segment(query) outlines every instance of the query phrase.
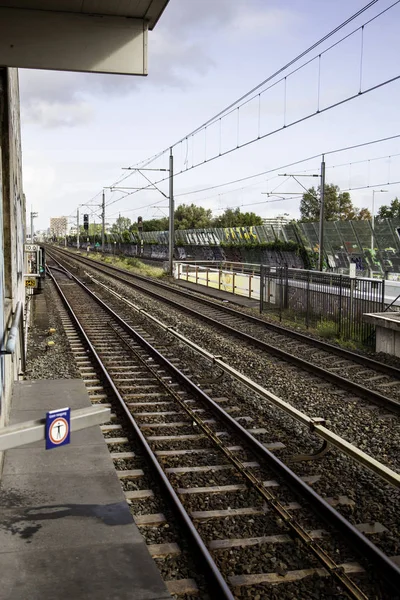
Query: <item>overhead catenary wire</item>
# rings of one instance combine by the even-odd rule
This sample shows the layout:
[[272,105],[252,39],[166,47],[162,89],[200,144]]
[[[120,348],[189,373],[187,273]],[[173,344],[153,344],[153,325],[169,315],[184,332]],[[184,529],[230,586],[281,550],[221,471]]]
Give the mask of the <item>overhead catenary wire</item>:
[[[372,0],[359,10],[309,47],[254,87],[222,110],[174,143],[171,147],[174,147],[200,132],[204,128],[209,126],[228,113],[228,111],[234,108],[264,86],[304,57],[333,36],[377,3],[380,0]],[[172,145],[149,158],[135,164],[144,166],[152,162],[167,152]],[[393,4],[382,11],[366,23],[368,23],[375,19],[389,10],[394,6],[399,3],[400,0],[396,0]],[[359,30],[361,26],[349,34],[350,35]]]
[[[389,141],[395,140],[400,138],[400,134],[396,134],[380,138],[338,148],[312,155],[305,158],[281,165],[253,175],[248,176],[235,180],[232,182],[226,182],[215,186],[211,186],[211,189],[216,189],[232,183],[237,183],[261,176],[270,174],[282,169],[285,169],[299,165],[306,162],[320,158],[322,154],[329,155],[350,150],[356,149]],[[126,194],[125,198],[140,192],[140,190],[135,190]],[[163,177],[154,183],[159,184],[168,179],[168,177]],[[180,172],[174,176],[177,177],[181,175],[185,172]],[[142,189],[149,189],[153,186],[148,185]],[[208,191],[208,187],[198,191]],[[110,203],[110,205],[119,200],[118,199]],[[180,196],[177,193],[175,197]],[[161,203],[164,200],[160,200]]]
[[[376,4],[380,0],[372,0],[363,7],[317,41],[286,64],[238,99],[227,107],[209,119],[204,123],[172,145],[173,147],[197,133],[202,129],[206,127],[226,113],[232,108],[250,96],[259,89],[289,68],[324,42],[330,38]],[[143,167],[152,162],[165,153],[169,149],[166,149],[148,159],[147,159],[136,164]],[[382,11],[367,22],[368,23],[382,15],[400,2],[400,0],[396,0],[393,4]],[[123,175],[115,181],[113,185],[120,183],[130,177],[132,173],[128,173]],[[184,170],[188,170],[203,163],[197,165],[193,165]],[[369,90],[365,90],[364,93],[380,86],[375,86]],[[339,104],[335,104],[324,109],[332,108]],[[360,28],[358,28],[347,35],[351,35]],[[243,144],[235,148],[243,147],[248,144]],[[262,139],[267,136],[264,135],[256,139]],[[223,153],[217,157],[227,154],[228,152]],[[295,124],[301,121],[297,121],[289,125]],[[338,43],[347,38],[342,38]],[[94,197],[96,198],[101,192]],[[276,133],[276,131],[268,134]],[[366,23],[361,26],[364,27]]]
[[[380,182],[382,183],[375,183],[370,185],[354,187],[354,188],[341,189],[341,192],[353,191],[367,189],[371,189],[375,187],[396,185],[400,184],[400,180],[388,183]],[[239,207],[244,206],[251,206],[259,204],[266,204],[280,202],[285,202],[291,200],[298,199],[298,196],[294,196],[286,198],[279,197],[279,198],[262,201],[253,203],[249,203],[238,205]],[[215,210],[225,210],[233,207],[227,207],[223,208],[219,208]]]
[[[237,179],[228,181],[221,184],[212,185],[205,188],[175,194],[175,197],[179,197],[191,195],[213,190],[230,185],[231,185],[255,178],[263,176],[271,172],[270,170]],[[376,157],[355,161],[351,161],[334,165],[326,165],[326,170],[331,169],[381,160],[394,158],[400,155],[400,153],[396,153],[383,156]],[[267,183],[276,177],[264,181],[235,189],[230,191],[233,191],[242,190],[255,185],[259,185]],[[316,169],[306,169],[300,173],[305,173]],[[303,160],[305,161],[312,160],[311,157]],[[294,165],[286,165],[290,167]],[[284,166],[279,168],[285,168]],[[279,169],[273,169],[278,171]],[[226,193],[231,193],[227,191]],[[336,151],[340,152],[341,150]]]

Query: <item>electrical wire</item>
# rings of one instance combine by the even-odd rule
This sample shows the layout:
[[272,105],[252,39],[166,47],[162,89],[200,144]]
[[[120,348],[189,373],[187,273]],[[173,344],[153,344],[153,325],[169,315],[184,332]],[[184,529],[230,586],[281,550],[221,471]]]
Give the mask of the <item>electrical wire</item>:
[[[168,151],[170,147],[174,147],[198,133],[203,129],[211,125],[224,116],[233,108],[237,106],[246,99],[293,65],[341,30],[362,14],[368,10],[380,0],[373,0],[370,2],[308,48],[264,80],[238,99],[209,119],[169,147],[161,151],[148,159],[145,159],[136,165],[146,166],[161,156]],[[331,46],[331,48],[340,43],[349,36],[354,34],[354,33],[398,4],[400,0],[396,0],[393,4],[382,11],[377,15],[365,23]]]
[[[174,198],[195,194],[220,188],[229,185],[231,185],[266,175],[275,171],[298,165],[305,162],[319,158],[323,155],[325,156],[371,145],[400,138],[400,134],[395,135],[366,142],[354,145],[332,150],[305,158],[295,162],[271,169],[238,179],[211,186],[197,190],[175,194]],[[354,164],[399,156],[400,154],[393,154],[386,156],[346,163],[331,166],[327,165],[325,169],[347,166]],[[308,171],[302,171],[303,174]],[[239,189],[245,189],[244,187]]]
[[[323,155],[326,156],[334,154],[364,147],[398,139],[400,138],[400,133],[394,135],[376,139],[361,143],[338,148],[326,151],[286,164],[248,176],[204,188],[174,195],[175,198],[187,195],[195,194],[231,185],[273,173],[273,172],[295,166],[319,158]],[[106,208],[125,198],[140,192],[141,190],[134,190],[115,200],[106,204]],[[168,180],[168,177],[163,177],[155,182],[156,185]],[[164,199],[161,200],[142,207],[145,208],[164,201]],[[143,190],[152,188],[154,186],[149,184],[149,185],[143,187]],[[176,178],[186,172],[186,170],[175,175]],[[351,165],[356,163],[347,163]]]
[[[186,140],[214,122],[232,108],[237,105],[274,78],[279,74],[283,72],[336,33],[373,6],[379,0],[373,0],[350,17],[322,38],[266,79],[226,108],[218,113],[174,144],[170,147],[173,147]],[[226,155],[233,151],[246,146],[296,124],[300,123],[316,115],[324,112],[392,82],[400,78],[399,76],[387,80],[381,83],[322,109],[317,112],[297,120],[283,127],[249,141],[209,159],[205,159],[203,163],[199,163],[180,172],[185,172],[211,161]],[[395,6],[399,4],[400,0],[396,0],[393,4],[388,7],[375,16],[324,51],[325,52],[345,39]],[[136,164],[143,167],[152,162],[169,150],[165,149],[152,157]],[[113,185],[120,183],[132,175],[132,173],[128,173],[116,181]],[[142,189],[146,189],[168,179],[164,178]],[[119,198],[114,201],[107,204],[107,206],[119,201]],[[131,195],[127,193],[125,197]],[[97,198],[98,194],[93,198]]]

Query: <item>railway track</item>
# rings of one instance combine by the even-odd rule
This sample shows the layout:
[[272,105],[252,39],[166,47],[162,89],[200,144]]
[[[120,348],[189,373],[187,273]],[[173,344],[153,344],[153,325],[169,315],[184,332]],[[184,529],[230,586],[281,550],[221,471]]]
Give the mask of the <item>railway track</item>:
[[[370,402],[374,403],[396,414],[400,414],[400,369],[359,354],[345,350],[296,332],[284,328],[202,297],[198,297],[183,290],[149,278],[130,273],[109,265],[100,265],[94,261],[73,256],[69,253],[67,257],[72,261],[78,260],[94,270],[111,276],[116,280],[190,315],[191,317],[202,320],[215,327],[294,366]],[[63,251],[64,261],[66,256]]]
[[[155,474],[161,490],[166,494],[200,561],[207,580],[217,598],[250,597],[272,592],[279,586],[281,597],[309,598],[310,590],[319,590],[322,597],[341,597],[336,586],[341,585],[346,595],[354,598],[387,597],[378,577],[364,581],[366,563],[354,563],[354,551],[347,548],[350,540],[357,552],[380,570],[392,584],[399,585],[400,575],[398,568],[332,507],[339,502],[334,498],[323,499],[270,452],[280,447],[263,428],[252,426],[252,417],[241,415],[241,425],[234,419],[237,408],[227,397],[211,400],[206,391],[193,384],[177,366],[180,362],[168,347],[156,348],[76,280],[56,271],[54,276],[67,308],[73,311],[80,324],[68,325],[71,346],[93,402],[107,402],[112,398],[116,417],[122,416],[122,424],[112,422],[103,428],[124,489],[138,524],[142,529],[163,532],[166,516],[157,510],[158,503],[153,491],[147,488],[148,477],[142,469],[137,469],[130,445],[132,440],[146,456],[150,472]],[[180,553],[177,542],[151,543],[151,553],[160,559]],[[195,584],[187,579],[168,583],[172,592],[195,593]],[[327,522],[325,528],[314,514],[317,509]],[[310,486],[318,478],[305,476]],[[334,531],[335,526],[342,533],[340,538]],[[162,535],[155,534],[156,540],[163,540]]]

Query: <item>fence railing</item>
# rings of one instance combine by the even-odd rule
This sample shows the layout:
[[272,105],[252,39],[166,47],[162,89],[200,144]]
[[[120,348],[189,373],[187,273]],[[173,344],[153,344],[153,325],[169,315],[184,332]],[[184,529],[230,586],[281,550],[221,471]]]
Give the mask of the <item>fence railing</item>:
[[[175,278],[185,281],[224,291],[256,300],[260,300],[260,277],[259,273],[260,265],[254,265],[238,263],[230,263],[221,268],[213,263],[197,263],[175,262],[174,271]],[[237,264],[238,270],[233,266]]]
[[363,321],[363,314],[383,311],[385,306],[385,280],[363,279],[329,273],[283,268],[273,268],[262,266],[260,285],[260,312],[275,312],[282,319],[302,324],[307,328],[315,328],[322,336],[352,341],[367,346],[373,346],[375,339],[375,327]]

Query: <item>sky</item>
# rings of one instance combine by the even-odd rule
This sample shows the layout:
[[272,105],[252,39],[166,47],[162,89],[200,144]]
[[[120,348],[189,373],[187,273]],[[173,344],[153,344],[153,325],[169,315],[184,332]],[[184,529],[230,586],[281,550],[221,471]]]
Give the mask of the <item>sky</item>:
[[[124,170],[173,146],[175,204],[196,203],[218,215],[227,207],[256,212],[265,219],[285,214],[298,219],[302,188],[318,184],[318,179],[309,176],[320,172],[321,155],[325,153],[326,181],[350,192],[354,205],[371,209],[373,189],[386,191],[375,193],[375,210],[400,194],[400,138],[339,152],[330,151],[400,134],[399,79],[366,93],[368,89],[400,75],[398,63],[399,49],[400,2],[381,0],[346,27],[255,92],[244,105],[234,105],[232,112],[192,136],[186,136],[236,101],[366,5],[364,0],[172,0],[149,37],[149,76],[141,77],[29,70],[20,69],[23,171],[27,210],[38,212],[34,230],[49,228],[50,217],[68,215],[72,226],[78,207],[99,223],[101,192],[130,174],[120,185],[128,187],[143,187],[149,184],[141,174]],[[168,215],[168,200],[154,188],[135,192],[106,190],[106,221],[111,224],[120,215],[135,221],[140,214],[144,220]],[[168,151],[147,166],[156,169],[168,168]],[[394,7],[345,39],[341,39],[395,3]],[[154,181],[161,180],[166,173],[154,171],[144,173]],[[168,181],[161,181],[156,187],[168,195]],[[221,185],[258,174],[265,174],[228,185]],[[351,97],[355,98],[330,109],[331,105]],[[302,175],[296,180],[281,174]],[[313,115],[298,124],[293,121]],[[315,158],[290,166],[309,157]]]

